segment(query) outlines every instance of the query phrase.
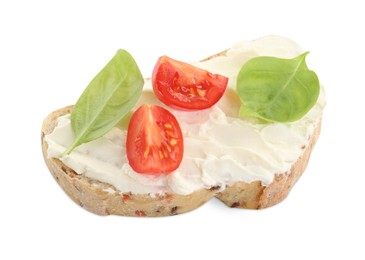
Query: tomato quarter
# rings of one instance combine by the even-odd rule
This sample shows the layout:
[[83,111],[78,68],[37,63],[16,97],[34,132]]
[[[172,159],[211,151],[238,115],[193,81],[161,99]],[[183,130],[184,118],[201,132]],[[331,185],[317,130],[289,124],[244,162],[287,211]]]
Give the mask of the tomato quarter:
[[131,118],[128,128],[126,147],[126,152],[129,163],[133,170],[139,173],[154,174],[164,173],[164,174],[172,172],[178,168],[182,160],[184,147],[183,142],[183,138],[181,130],[177,120],[169,111],[159,106],[143,104],[142,106],[135,111]]
[[213,74],[205,70],[196,67],[189,64],[172,59],[166,56],[162,56],[158,60],[153,70],[152,81],[153,88],[156,95],[160,101],[169,106],[176,108],[188,110],[197,110],[209,108],[219,101],[226,89],[228,82],[228,78],[218,74]]

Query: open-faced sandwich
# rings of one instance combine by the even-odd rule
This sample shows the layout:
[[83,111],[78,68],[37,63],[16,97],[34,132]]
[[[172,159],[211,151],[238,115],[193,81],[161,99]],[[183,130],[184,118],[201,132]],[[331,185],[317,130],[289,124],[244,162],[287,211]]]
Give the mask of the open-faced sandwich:
[[199,62],[187,63],[163,56],[158,59],[150,79],[143,79],[136,63],[128,52],[121,49],[90,83],[75,105],[62,108],[47,116],[42,127],[42,147],[46,164],[61,187],[77,204],[98,215],[157,216],[175,215],[195,209],[215,196],[230,207],[257,209],[269,207],[283,200],[306,168],[311,152],[320,132],[322,114],[325,103],[324,91],[315,73],[308,69],[305,60],[307,54],[294,41],[278,36],[268,36],[252,41],[243,41],[224,51]]

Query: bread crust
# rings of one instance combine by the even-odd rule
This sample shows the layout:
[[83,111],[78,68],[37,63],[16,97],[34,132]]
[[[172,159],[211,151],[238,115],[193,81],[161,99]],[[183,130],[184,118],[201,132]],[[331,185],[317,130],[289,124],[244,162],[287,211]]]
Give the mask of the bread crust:
[[42,132],[41,136],[43,156],[47,166],[55,179],[68,196],[77,204],[91,212],[100,215],[145,216],[155,217],[175,215],[193,210],[203,204],[215,195],[216,189],[202,189],[188,195],[172,194],[168,193],[164,195],[152,197],[148,194],[133,194],[129,192],[118,191],[111,185],[94,180],[82,175],[77,174],[76,172],[67,166],[60,160],[56,158],[48,158],[47,153],[47,143],[44,139],[44,136],[51,133],[57,124],[57,118],[71,112],[73,106],[68,106],[53,112],[45,118],[42,127]]

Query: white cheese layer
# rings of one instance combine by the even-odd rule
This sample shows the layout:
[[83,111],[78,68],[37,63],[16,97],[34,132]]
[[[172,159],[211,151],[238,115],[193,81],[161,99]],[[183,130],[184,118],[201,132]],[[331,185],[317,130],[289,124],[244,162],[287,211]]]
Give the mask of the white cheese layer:
[[[167,175],[148,175],[135,173],[128,163],[125,150],[127,122],[116,127],[103,137],[77,147],[70,155],[60,158],[62,153],[70,146],[74,139],[68,115],[59,118],[57,125],[52,133],[45,137],[48,147],[48,157],[59,158],[77,173],[112,185],[119,191],[154,195],[169,192],[180,194],[189,194],[200,189],[219,186],[221,190],[237,181],[251,182],[259,180],[266,186],[272,182],[276,174],[289,172],[291,166],[301,155],[310,137],[321,118],[323,109],[325,105],[325,95],[322,88],[316,105],[300,120],[290,123],[261,124],[252,120],[238,118],[238,113],[241,102],[234,89],[237,75],[243,64],[251,58],[262,55],[286,58],[292,58],[302,53],[300,47],[293,42],[285,38],[276,36],[268,36],[254,41],[244,41],[233,46],[225,56],[215,58],[208,61],[194,63],[194,65],[229,77],[229,87],[223,97],[216,105],[209,109],[191,112],[175,110],[167,107],[158,101],[151,90],[144,91],[135,109],[143,103],[158,104],[170,110],[176,117],[181,127],[184,138],[184,155],[182,163],[177,170]],[[151,82],[146,80],[144,88],[151,89]]]

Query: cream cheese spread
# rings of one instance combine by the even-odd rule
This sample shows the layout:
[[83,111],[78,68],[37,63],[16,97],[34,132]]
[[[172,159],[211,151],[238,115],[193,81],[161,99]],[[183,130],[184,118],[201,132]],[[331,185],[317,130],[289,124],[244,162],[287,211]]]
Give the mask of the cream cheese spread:
[[[237,44],[227,51],[226,55],[202,62],[195,62],[194,65],[219,74],[229,77],[228,89],[221,100],[212,108],[194,112],[176,110],[165,106],[157,99],[152,91],[150,79],[145,81],[144,91],[135,109],[143,103],[154,104],[159,104],[172,112],[180,124],[184,139],[184,158],[178,169],[167,175],[147,175],[134,172],[128,163],[125,146],[127,129],[127,122],[121,123],[104,136],[98,139],[77,147],[71,154],[61,158],[61,154],[70,146],[74,139],[74,135],[71,127],[69,114],[58,118],[57,125],[52,133],[45,137],[48,147],[48,158],[57,157],[77,173],[110,184],[120,191],[154,196],[168,192],[186,195],[203,188],[220,187],[220,191],[238,181],[244,181],[249,183],[253,181],[261,181],[263,185],[268,185],[273,181],[275,174],[286,173],[290,170],[292,164],[302,155],[304,147],[308,144],[308,140],[321,119],[323,109],[325,105],[325,95],[322,87],[317,103],[304,117],[297,121],[285,124],[281,123],[263,124],[250,119],[238,118],[238,113],[241,102],[235,91],[236,78],[241,67],[248,60],[257,56],[273,56],[285,58],[293,58],[303,52],[297,44],[288,39],[277,36],[267,36],[254,41],[244,41]],[[111,188],[108,192],[115,192]]]

